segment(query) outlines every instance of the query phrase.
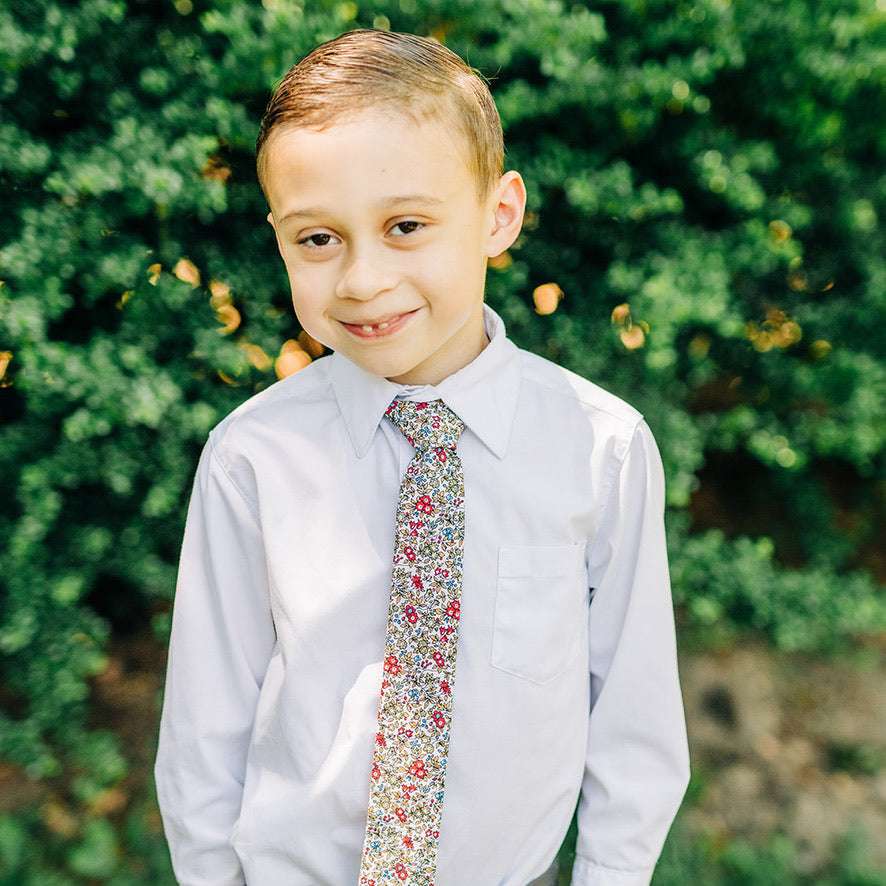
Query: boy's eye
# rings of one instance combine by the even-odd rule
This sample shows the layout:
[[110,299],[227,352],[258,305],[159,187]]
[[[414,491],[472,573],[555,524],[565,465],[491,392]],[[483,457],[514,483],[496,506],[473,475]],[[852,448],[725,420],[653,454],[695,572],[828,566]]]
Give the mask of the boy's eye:
[[413,233],[418,230],[424,227],[423,223],[411,220],[406,220],[395,224],[392,229],[392,233],[396,236],[400,236]]
[[303,238],[298,241],[299,245],[306,245],[312,247],[324,247],[333,243],[336,239],[331,234],[325,233],[316,233]]

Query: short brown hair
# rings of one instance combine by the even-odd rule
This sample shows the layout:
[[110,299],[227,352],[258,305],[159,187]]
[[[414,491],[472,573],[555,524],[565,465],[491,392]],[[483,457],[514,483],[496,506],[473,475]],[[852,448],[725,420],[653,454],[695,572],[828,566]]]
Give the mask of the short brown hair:
[[503,139],[500,119],[485,79],[450,50],[435,41],[413,35],[372,29],[353,30],[317,47],[290,70],[274,92],[267,107],[256,142],[256,153],[259,179],[264,184],[265,154],[270,139],[275,132],[301,126],[324,127],[345,119],[351,112],[374,106],[385,106],[418,119],[443,118],[454,120],[466,137],[470,164],[482,194],[486,195],[503,172]]

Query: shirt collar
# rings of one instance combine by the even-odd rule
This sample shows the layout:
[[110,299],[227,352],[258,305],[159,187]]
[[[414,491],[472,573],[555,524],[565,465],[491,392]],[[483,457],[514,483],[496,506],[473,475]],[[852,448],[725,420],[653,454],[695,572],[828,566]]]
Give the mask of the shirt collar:
[[506,336],[503,322],[488,306],[484,306],[484,323],[490,342],[474,361],[436,386],[402,386],[366,372],[336,352],[330,358],[331,381],[346,426],[358,458],[365,455],[387,407],[393,399],[429,400],[441,399],[497,457],[502,458],[507,450],[521,383],[521,362],[518,349]]

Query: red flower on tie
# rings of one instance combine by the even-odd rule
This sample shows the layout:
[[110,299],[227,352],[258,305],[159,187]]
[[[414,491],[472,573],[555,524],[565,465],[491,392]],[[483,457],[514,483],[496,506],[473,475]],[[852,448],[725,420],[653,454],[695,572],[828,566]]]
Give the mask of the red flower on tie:
[[395,675],[400,673],[401,670],[397,656],[391,655],[385,659],[384,666],[384,671],[388,672]]
[[419,497],[415,504],[415,509],[429,515],[433,513],[434,509],[430,496],[425,494]]
[[418,616],[416,611],[414,607],[408,604],[405,608],[405,615],[407,619],[411,624],[415,624],[418,620]]
[[396,817],[402,822],[406,822],[408,815],[402,807],[397,807],[395,811]]
[[417,760],[410,765],[409,770],[409,774],[418,779],[425,778],[427,775],[427,771],[424,762],[421,760]]
[[436,727],[441,729],[444,728],[446,723],[445,718],[441,711],[438,710],[433,713],[433,721]]
[[381,773],[379,767],[374,763],[371,772],[371,777],[376,780],[380,777]]
[[433,660],[439,667],[443,667],[445,664],[445,659],[443,655],[438,651],[433,654]]
[[451,695],[451,689],[450,685],[447,681],[443,680],[440,684],[440,689],[443,694],[447,695]]
[[460,601],[453,601],[448,605],[446,612],[450,617],[455,619],[459,619],[460,615]]
[[410,546],[406,546],[404,550],[405,555],[409,561],[414,561],[416,558],[416,554],[414,550]]
[[412,576],[412,586],[418,589],[423,589],[423,581],[419,575]]

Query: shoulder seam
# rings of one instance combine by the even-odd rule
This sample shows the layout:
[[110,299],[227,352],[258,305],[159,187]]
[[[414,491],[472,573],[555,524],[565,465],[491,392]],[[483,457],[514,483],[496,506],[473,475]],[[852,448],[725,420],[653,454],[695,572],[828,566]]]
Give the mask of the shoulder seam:
[[213,462],[217,465],[225,478],[241,499],[255,522],[258,528],[261,524],[259,514],[242,488],[232,476],[221,456],[218,454],[213,436],[210,434],[209,449],[209,456]]

